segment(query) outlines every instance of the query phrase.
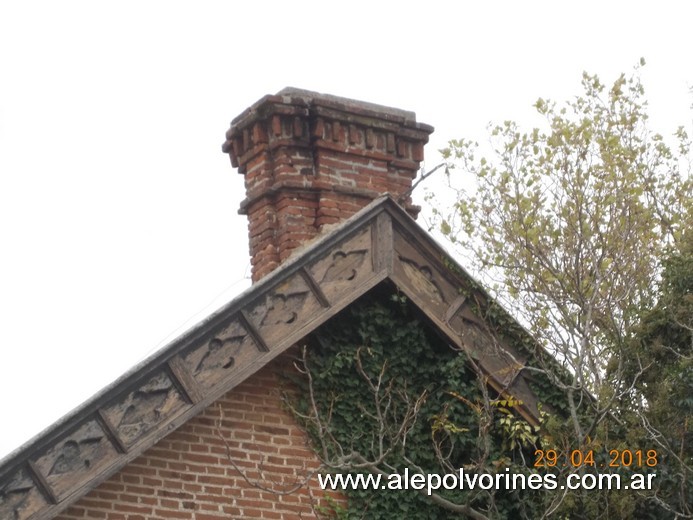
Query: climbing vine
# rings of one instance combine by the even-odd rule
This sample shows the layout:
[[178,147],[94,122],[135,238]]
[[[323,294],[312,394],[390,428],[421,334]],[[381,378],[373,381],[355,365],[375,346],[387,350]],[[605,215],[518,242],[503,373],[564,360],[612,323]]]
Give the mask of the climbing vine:
[[[385,293],[363,298],[316,331],[299,364],[305,376],[299,382],[303,390],[291,405],[305,424],[328,472],[379,473],[384,479],[393,474],[413,473],[438,474],[466,472],[495,474],[506,472],[528,474],[539,471],[532,467],[535,449],[540,443],[543,432],[522,420],[512,410],[520,403],[514,399],[496,395],[488,388],[482,375],[475,372],[467,356],[440,338],[402,295]],[[537,511],[547,508],[548,497],[540,492],[515,491],[508,489],[470,490],[438,490],[435,499],[417,491],[347,490],[348,508],[340,513],[341,518],[417,518],[424,519],[459,518],[461,512],[472,518],[534,518]],[[559,402],[555,395],[546,395],[547,401]],[[543,382],[550,394],[551,385]]]

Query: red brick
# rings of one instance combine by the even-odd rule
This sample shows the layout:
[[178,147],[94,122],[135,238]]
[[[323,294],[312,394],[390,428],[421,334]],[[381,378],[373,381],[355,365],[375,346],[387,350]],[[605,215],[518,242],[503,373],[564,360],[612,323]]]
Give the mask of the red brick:
[[114,502],[113,506],[115,510],[124,512],[129,513],[139,513],[145,515],[151,515],[152,511],[151,507],[145,506],[138,506],[133,504],[121,502]]
[[[313,238],[324,225],[336,223],[351,216],[380,193],[388,192],[395,198],[409,189],[423,155],[423,147],[430,131],[422,128],[415,130],[411,124],[394,119],[389,111],[379,115],[379,109],[350,101],[343,105],[328,100],[330,111],[317,114],[305,108],[312,103],[303,96],[284,98],[264,97],[251,118],[241,117],[227,133],[227,142],[224,147],[245,178],[248,205],[243,209],[250,221],[249,239],[253,282],[258,280],[281,264],[294,250]],[[368,194],[365,200],[362,196],[351,195],[352,202],[339,207],[340,213],[320,212],[316,199],[334,192],[335,186],[349,187]],[[402,176],[403,182],[384,180],[388,173]],[[301,238],[286,236],[300,231],[296,226],[302,227]],[[326,201],[319,208],[335,208],[331,202]],[[302,221],[286,219],[290,215],[305,217]],[[266,254],[265,249],[270,245],[275,247],[274,254]],[[408,207],[410,214],[415,217],[418,211]],[[319,97],[314,102],[320,107],[323,102]],[[277,217],[268,219],[268,211]]]

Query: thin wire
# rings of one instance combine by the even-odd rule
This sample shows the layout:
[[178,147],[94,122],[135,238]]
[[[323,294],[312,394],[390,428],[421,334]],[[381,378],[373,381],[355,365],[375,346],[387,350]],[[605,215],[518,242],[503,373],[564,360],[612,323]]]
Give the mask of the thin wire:
[[[199,310],[193,313],[183,322],[169,333],[153,347],[143,354],[139,361],[144,360],[163,346],[189,328],[194,319],[196,323],[218,308],[218,305],[214,305],[222,295],[226,294],[232,289],[242,283],[247,282],[250,278],[247,273],[251,263],[248,263],[244,272],[244,276],[240,278],[223,289],[204,306]],[[237,295],[239,291],[234,291],[233,296]]]

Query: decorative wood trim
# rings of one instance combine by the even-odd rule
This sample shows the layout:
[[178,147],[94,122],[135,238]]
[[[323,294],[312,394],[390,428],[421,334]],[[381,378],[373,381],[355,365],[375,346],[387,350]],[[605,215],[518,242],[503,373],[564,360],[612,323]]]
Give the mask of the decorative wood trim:
[[54,493],[48,482],[33,461],[29,460],[27,463],[28,472],[39,490],[44,496],[49,504],[58,504],[58,497]]
[[[430,318],[430,324],[454,345],[465,348],[460,339],[445,320],[450,320],[464,308],[465,301],[459,294],[458,288],[470,288],[470,275],[453,261],[454,269],[446,268],[447,254],[407,214],[395,201],[387,197],[381,197],[355,215],[324,234],[301,253],[285,261],[280,267],[177,339],[136,366],[87,402],[57,422],[35,440],[9,456],[0,467],[0,478],[3,482],[18,471],[25,471],[47,503],[32,515],[32,520],[45,520],[52,518],[168,434],[247,378],[291,345],[299,341],[381,282],[388,281],[401,290]],[[78,486],[64,493],[55,492],[33,461],[64,440],[74,428],[85,421],[94,419],[119,454]],[[102,411],[118,396],[135,389],[145,380],[162,370],[167,373],[182,398],[186,397],[192,406],[184,406],[126,449],[113,426]],[[253,361],[209,389],[203,388],[184,364],[182,356],[190,347],[204,341],[235,318],[255,344],[259,353]],[[287,330],[286,334],[272,340],[269,346],[250,317],[249,310],[283,283],[300,275],[320,305],[313,304],[311,315]],[[327,299],[325,289],[311,274],[310,267],[365,230],[370,230],[371,272],[352,286],[346,284]],[[445,278],[454,290],[448,291],[450,304],[433,309],[425,296],[398,274],[396,247],[401,241],[422,254],[429,266],[440,278]],[[526,405],[518,407],[519,413],[532,424],[536,424],[536,411],[528,398]],[[474,294],[483,305],[492,298],[481,289],[474,288]],[[489,383],[500,392],[507,390],[489,375]],[[524,383],[519,371],[510,385]],[[521,334],[527,334],[518,324]],[[269,334],[270,329],[263,329],[263,333]]]
[[194,405],[201,401],[203,397],[203,393],[194,377],[190,374],[180,357],[177,355],[169,359],[167,363],[168,368],[175,385],[181,390],[188,402]]
[[128,452],[127,448],[118,435],[115,427],[102,409],[98,409],[96,413],[96,419],[103,431],[119,453],[124,454]]
[[323,308],[327,308],[331,307],[331,306],[327,298],[317,282],[307,269],[303,266],[299,271],[299,273],[309,287],[311,291]]
[[238,314],[240,323],[246,330],[253,340],[256,346],[260,352],[269,352],[270,349],[249,317],[246,312],[245,309],[241,309]]
[[468,297],[462,295],[452,302],[447,311],[445,317],[445,323],[449,324],[450,321],[464,304]]
[[[391,279],[400,289],[431,321],[433,326],[439,330],[447,339],[452,344],[462,351],[474,354],[473,350],[470,346],[463,342],[457,333],[446,323],[428,309],[417,293],[410,290],[407,285],[400,282],[396,275]],[[490,372],[482,359],[479,359],[478,364],[479,368],[484,376],[487,384],[500,394],[509,397],[513,388],[503,384]],[[525,402],[523,405],[516,407],[517,412],[532,426],[536,426],[539,422],[535,402],[531,403]],[[451,306],[455,304],[458,300],[457,298]]]
[[386,212],[382,212],[377,215],[374,223],[372,226],[372,248],[373,268],[375,272],[386,271],[389,275],[392,271],[394,258],[394,241],[393,224],[390,215]]

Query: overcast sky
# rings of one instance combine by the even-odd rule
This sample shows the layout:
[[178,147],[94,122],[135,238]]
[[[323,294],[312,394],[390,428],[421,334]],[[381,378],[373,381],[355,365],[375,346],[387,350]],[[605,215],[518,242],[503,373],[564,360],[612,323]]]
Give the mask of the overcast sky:
[[691,9],[686,2],[501,2],[381,2],[141,1],[101,2],[0,0],[0,394],[0,457],[13,450],[249,285],[246,221],[236,212],[243,197],[243,181],[220,148],[231,119],[262,96],[292,86],[413,110],[421,121],[437,127],[425,154],[427,167],[440,161],[436,151],[453,137],[483,138],[486,125],[491,120],[516,119],[529,126],[537,123],[530,105],[540,96],[561,100],[578,93],[582,70],[594,71],[610,82],[644,57],[648,63],[642,74],[650,102],[653,126],[664,133],[691,121],[689,88],[693,83],[693,45],[690,38]]

